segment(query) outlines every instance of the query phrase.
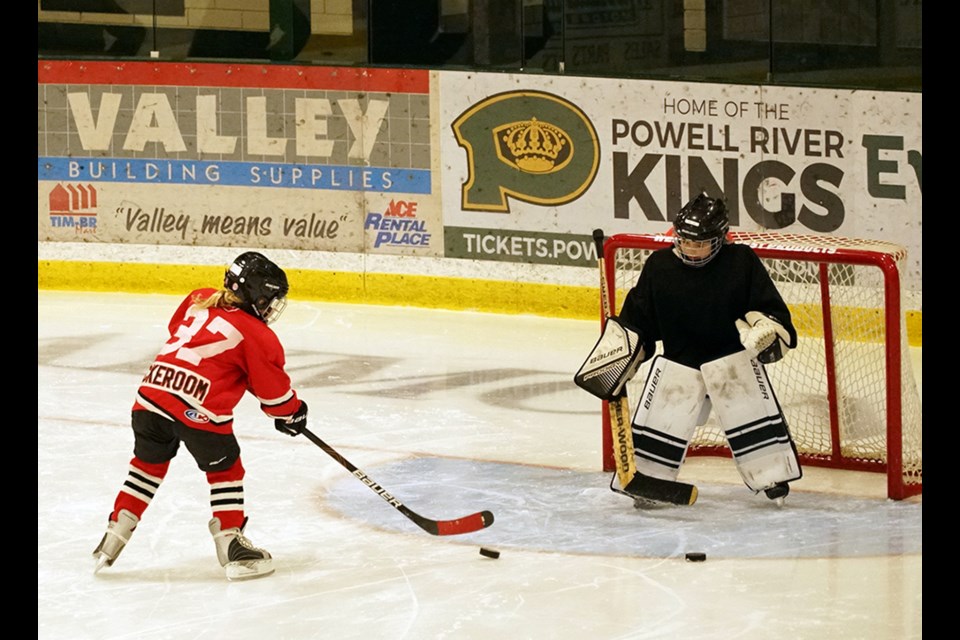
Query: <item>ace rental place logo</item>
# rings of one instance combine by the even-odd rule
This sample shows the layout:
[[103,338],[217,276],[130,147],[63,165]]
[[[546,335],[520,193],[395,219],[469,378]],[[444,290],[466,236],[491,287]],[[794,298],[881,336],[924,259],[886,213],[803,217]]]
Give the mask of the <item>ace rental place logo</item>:
[[429,247],[431,235],[427,229],[425,221],[416,217],[418,202],[412,201],[394,200],[390,201],[383,213],[368,212],[364,225],[365,230],[375,233],[374,248],[385,246],[414,247]]
[[599,144],[596,130],[585,114],[575,105],[553,94],[535,91],[515,91],[493,95],[469,108],[453,122],[452,127],[458,143],[467,153],[468,177],[462,188],[462,209],[470,211],[509,212],[509,198],[544,206],[561,205],[577,199],[589,188],[597,173],[599,162]]

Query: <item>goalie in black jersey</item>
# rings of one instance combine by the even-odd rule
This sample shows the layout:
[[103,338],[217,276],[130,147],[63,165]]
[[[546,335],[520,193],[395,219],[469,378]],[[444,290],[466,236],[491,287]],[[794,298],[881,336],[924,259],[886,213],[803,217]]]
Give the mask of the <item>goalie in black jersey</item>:
[[781,359],[788,348],[796,347],[797,338],[789,310],[756,253],[748,246],[728,242],[729,221],[724,201],[700,194],[683,207],[673,223],[674,247],[653,252],[647,260],[636,283],[625,298],[617,320],[635,333],[645,358],[652,356],[659,341],[663,351],[652,363],[631,424],[637,472],[675,482],[695,430],[714,411],[724,431],[738,469],[748,488],[782,504],[791,482],[800,478],[802,474],[790,433],[763,366]]

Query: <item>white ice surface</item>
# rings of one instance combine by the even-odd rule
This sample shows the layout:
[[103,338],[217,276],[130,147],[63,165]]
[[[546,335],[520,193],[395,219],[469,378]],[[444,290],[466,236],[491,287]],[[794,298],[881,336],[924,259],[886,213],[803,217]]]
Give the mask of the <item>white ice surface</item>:
[[[572,375],[597,337],[595,322],[410,309],[292,302],[275,328],[286,345],[290,374],[310,407],[310,428],[419,515],[445,520],[489,508],[497,518],[490,528],[472,535],[435,537],[423,532],[308,440],[279,435],[249,397],[239,405],[236,428],[243,452],[249,537],[276,557],[274,576],[235,584],[223,578],[206,525],[209,515],[207,483],[184,449],[117,564],[94,575],[92,556],[133,450],[128,417],[136,385],[163,339],[174,296],[38,292],[38,639],[184,638],[547,639],[868,638],[872,640],[922,638],[922,499],[886,501],[883,476],[807,468],[782,509],[745,489],[728,459],[689,459],[681,477],[701,487],[695,506],[641,511],[608,490],[609,475],[600,471],[599,403],[572,384]],[[478,555],[481,544],[503,552],[497,561]],[[706,563],[684,562],[686,551],[704,551]]]

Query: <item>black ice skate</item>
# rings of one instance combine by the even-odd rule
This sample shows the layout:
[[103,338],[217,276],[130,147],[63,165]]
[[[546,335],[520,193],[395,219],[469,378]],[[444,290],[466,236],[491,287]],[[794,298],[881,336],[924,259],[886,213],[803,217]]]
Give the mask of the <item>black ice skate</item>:
[[785,497],[789,494],[790,490],[788,482],[779,482],[764,490],[765,495],[771,500],[773,500],[777,505],[782,507],[785,501]]
[[209,524],[209,529],[214,539],[219,563],[225,568],[226,576],[229,580],[242,580],[266,576],[274,572],[271,555],[265,550],[255,547],[243,534],[247,520],[245,519],[242,527],[237,527],[221,530],[221,524],[219,518],[213,518]]

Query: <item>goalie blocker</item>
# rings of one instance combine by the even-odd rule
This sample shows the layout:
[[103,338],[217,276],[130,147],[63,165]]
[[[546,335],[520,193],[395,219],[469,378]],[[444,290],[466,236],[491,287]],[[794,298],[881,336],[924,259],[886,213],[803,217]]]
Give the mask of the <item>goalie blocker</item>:
[[613,400],[621,395],[627,382],[632,379],[641,363],[646,359],[641,336],[634,330],[626,326],[614,315],[607,319],[601,336],[574,377],[575,384],[595,396],[603,400]]
[[[633,378],[640,364],[646,360],[641,337],[637,332],[627,327],[616,316],[611,316],[607,320],[600,338],[574,378],[576,384],[598,398],[610,402],[611,407],[617,406],[616,413],[623,421],[621,449],[617,454],[626,457],[626,462],[618,466],[618,470],[611,482],[611,490],[634,499],[636,505],[658,503],[689,505],[695,503],[698,491],[694,485],[676,481],[676,475],[646,474],[639,471],[639,465],[633,465],[636,453],[636,434],[627,430],[629,407],[626,403],[625,385]],[[620,487],[615,486],[616,478],[620,479]]]

